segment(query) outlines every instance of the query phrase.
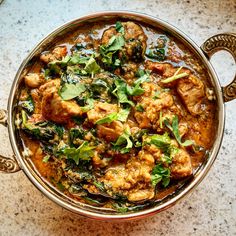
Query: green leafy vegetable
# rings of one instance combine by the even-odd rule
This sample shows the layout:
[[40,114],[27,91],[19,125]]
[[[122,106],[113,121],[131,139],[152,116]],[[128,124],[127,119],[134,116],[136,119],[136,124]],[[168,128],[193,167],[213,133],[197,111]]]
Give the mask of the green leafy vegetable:
[[117,115],[117,120],[122,121],[120,122],[125,122],[127,119],[130,112],[130,109],[128,108],[126,109],[121,109]]
[[106,190],[103,182],[94,181],[93,183],[97,188],[103,192],[107,191]]
[[153,169],[152,171],[151,178],[151,182],[153,186],[155,186],[160,182],[162,182],[162,184],[165,188],[166,187],[169,185],[170,181],[170,169],[165,167],[161,164],[157,164]]
[[116,24],[115,29],[116,27],[116,31],[122,34],[124,34],[124,28],[121,22],[119,21],[117,21]]
[[143,112],[145,110],[141,104],[137,104],[139,105],[136,105],[135,109],[140,112]]
[[78,143],[81,143],[81,141],[84,137],[85,133],[84,129],[80,128],[71,128],[69,132],[69,136],[70,146],[78,146]]
[[31,96],[30,96],[26,99],[28,100],[23,101],[21,104],[22,107],[26,109],[29,113],[32,113],[34,110],[34,102]]
[[152,135],[149,137],[148,137],[150,140],[150,144],[153,144],[162,150],[167,150],[165,149],[169,148],[170,142],[171,140],[169,136],[168,137],[168,133],[164,133],[163,135],[157,134]]
[[150,74],[146,73],[144,74],[134,82],[134,84],[131,88],[128,84],[127,87],[127,93],[132,96],[137,96],[142,94],[146,91],[140,86],[143,82],[145,82],[149,81],[149,75]]
[[159,48],[155,48],[153,49],[147,49],[146,53],[145,55],[150,58],[155,59],[159,61],[163,61],[165,58],[165,49],[163,48],[157,49]]
[[172,131],[178,143],[182,146],[189,146],[193,144],[193,141],[191,140],[187,140],[184,142],[181,141],[181,138],[179,132],[178,121],[178,117],[176,116],[175,115],[172,121],[172,127],[170,124],[169,120],[167,119],[164,120],[164,124]]
[[94,100],[90,98],[89,97],[86,101],[87,105],[82,107],[81,108],[82,111],[85,112],[86,112],[94,108]]
[[171,140],[167,132],[162,135],[158,134],[148,136],[145,138],[146,140],[144,144],[153,144],[160,149],[163,153],[162,157],[162,161],[167,163],[171,163],[173,158],[178,152],[179,149],[171,144]]
[[121,65],[121,62],[119,58],[118,57],[117,53],[122,49],[125,44],[125,40],[123,36],[119,35],[120,36],[112,36],[109,41],[107,45],[104,45],[100,46],[100,53],[102,58],[101,59],[103,63],[109,67],[113,68],[113,69]]
[[74,148],[66,148],[63,150],[63,154],[66,155],[67,158],[70,159],[74,160],[77,165],[79,164],[79,160],[90,160],[92,156],[93,158],[94,153],[93,149],[97,148],[93,146],[89,146],[88,142],[86,141],[84,141],[77,149],[73,147]]
[[84,69],[86,72],[92,75],[93,78],[94,74],[98,73],[101,69],[99,65],[97,64],[96,60],[92,57],[90,57],[90,58],[87,62]]
[[125,44],[125,40],[123,36],[119,35],[120,36],[113,36],[111,37],[107,46],[105,49],[106,52],[117,51],[117,50],[121,50],[122,48]]
[[114,122],[112,121],[118,120],[122,122],[125,122],[126,121],[130,111],[129,109],[123,109],[118,113],[115,112],[108,115],[107,116],[96,121],[96,124],[101,125],[99,124],[109,123]]
[[118,115],[115,111],[115,113],[112,113],[103,118],[100,119],[96,121],[96,124],[101,125],[99,124],[109,123],[113,122],[113,121],[118,119]]
[[118,102],[124,104],[128,104],[132,106],[134,106],[134,103],[130,100],[129,100],[127,92],[127,86],[126,82],[120,79],[116,79],[115,82],[115,84],[116,88],[111,92],[118,98]]
[[67,83],[61,88],[60,92],[60,96],[61,96],[63,100],[70,100],[78,96],[86,90],[86,89],[85,85],[84,85],[80,83],[74,84],[70,84]]
[[55,132],[52,128],[42,127],[36,125],[27,121],[27,115],[25,111],[23,110],[21,111],[22,115],[22,128],[27,132],[33,136],[41,141],[46,141],[50,140],[54,138]]
[[140,129],[142,130],[138,130],[132,137],[132,140],[134,144],[134,147],[142,147],[142,137],[147,134],[148,130],[146,129]]
[[127,128],[121,136],[119,136],[119,137],[115,143],[113,144],[116,149],[120,151],[120,153],[124,154],[125,153],[129,152],[133,146],[133,144],[130,138],[131,136],[130,130],[128,129]]

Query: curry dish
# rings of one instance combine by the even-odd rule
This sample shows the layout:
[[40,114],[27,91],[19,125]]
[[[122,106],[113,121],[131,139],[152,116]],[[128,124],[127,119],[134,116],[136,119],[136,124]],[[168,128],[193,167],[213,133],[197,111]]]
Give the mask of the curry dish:
[[159,202],[177,190],[179,186],[192,177],[207,157],[214,141],[217,118],[214,92],[204,67],[193,53],[176,39],[162,31],[131,21],[123,22],[117,21],[112,23],[102,22],[95,24],[87,24],[59,39],[38,57],[24,76],[17,108],[15,124],[23,145],[22,155],[30,160],[42,178],[71,199],[97,207],[119,212],[135,211]]

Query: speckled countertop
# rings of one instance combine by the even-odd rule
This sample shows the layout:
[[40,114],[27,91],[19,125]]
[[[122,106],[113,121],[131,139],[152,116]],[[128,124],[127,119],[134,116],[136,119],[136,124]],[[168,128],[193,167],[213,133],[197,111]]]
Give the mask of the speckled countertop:
[[[226,127],[223,142],[217,159],[208,175],[204,180],[189,196],[173,207],[152,217],[138,221],[119,223],[96,222],[71,213],[55,204],[42,195],[30,182],[22,172],[9,175],[0,174],[0,236],[11,235],[95,235],[182,235],[236,235],[236,108],[236,100],[226,104]],[[67,21],[90,12],[105,10],[133,10],[153,15],[163,19],[183,30],[188,35],[199,45],[210,36],[217,33],[227,31],[236,31],[236,0],[182,0],[151,1],[137,0],[115,0],[104,0],[84,1],[80,0],[68,1],[44,0],[24,1],[4,0],[0,6],[0,108],[6,108],[7,100],[12,81],[19,65],[29,51],[37,42],[54,28]],[[222,52],[214,56],[212,61],[223,84],[227,84],[232,78],[236,70],[232,57]],[[6,129],[0,126],[0,153],[6,155],[12,154]]]

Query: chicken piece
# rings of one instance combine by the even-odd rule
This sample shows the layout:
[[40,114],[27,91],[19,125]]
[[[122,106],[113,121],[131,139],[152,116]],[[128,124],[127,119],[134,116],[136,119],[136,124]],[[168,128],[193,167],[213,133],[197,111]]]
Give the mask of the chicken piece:
[[115,104],[111,104],[103,102],[98,102],[94,104],[94,108],[88,111],[87,114],[88,120],[94,124],[100,119],[103,118],[108,115],[115,112],[118,112],[118,106]]
[[[153,96],[147,97],[144,96],[139,102],[140,105],[144,108],[144,112],[135,111],[134,116],[139,124],[140,129],[141,128],[150,128],[157,123],[158,119],[159,121],[160,114],[159,114],[162,109],[171,107],[172,106],[174,102],[173,97],[170,93],[166,92],[162,92],[158,97],[158,99],[153,99]],[[147,92],[150,93],[150,92],[151,91]]]
[[163,75],[165,77],[169,77],[173,76],[176,71],[176,67],[175,69],[171,64],[167,63],[161,63],[157,62],[147,61],[146,64],[145,68],[152,71],[152,72],[156,72],[155,73]]
[[[127,58],[128,59],[137,62],[143,59],[145,53],[146,47],[147,36],[145,34],[142,28],[137,24],[133,22],[126,22],[121,24],[124,28],[124,34],[125,42],[124,49],[120,55],[120,59],[123,55],[124,53]],[[121,33],[117,32],[115,28],[116,27],[111,27],[104,31],[102,38],[102,44],[108,45],[106,44],[108,44],[111,37],[115,35],[121,35]]]
[[117,140],[118,137],[123,133],[125,128],[123,124],[119,121],[113,121],[113,122],[105,124],[99,125],[97,127],[97,133],[98,137],[103,138],[104,138],[109,141],[113,141]]
[[44,80],[42,76],[40,74],[36,73],[31,73],[27,74],[24,78],[25,83],[28,87],[33,88],[37,88],[42,84]]
[[67,120],[74,116],[78,116],[82,115],[82,112],[80,106],[74,101],[63,101],[61,97],[59,96],[58,91],[60,85],[60,81],[59,79],[55,79],[55,80],[50,81],[42,86],[40,88],[40,92],[41,90],[43,96],[42,99],[42,115],[47,119],[53,121],[57,123],[65,123],[69,121]]
[[141,189],[137,191],[129,193],[128,198],[128,200],[134,202],[146,200],[151,199],[154,197],[155,193],[153,188],[149,188],[151,189]]
[[183,101],[189,112],[193,115],[197,115],[202,113],[203,111],[201,108],[202,101],[205,95],[205,91],[203,82],[193,75],[190,75],[188,78],[182,79],[178,81],[177,87],[177,91]]
[[46,52],[42,54],[41,54],[40,58],[44,63],[48,63],[55,60],[60,60],[67,55],[67,50],[66,46],[59,46],[53,49],[52,53],[48,52]]
[[189,154],[184,150],[180,148],[176,155],[173,158],[172,163],[170,166],[171,173],[171,177],[174,179],[179,179],[184,178],[191,175],[193,171],[191,162],[191,158]]
[[137,156],[132,156],[126,164],[121,164],[114,166],[107,171],[102,180],[107,186],[111,186],[113,192],[119,192],[124,195],[128,197],[128,200],[133,201],[139,201],[146,200],[150,199],[154,197],[154,188],[151,184],[151,174],[152,170],[155,165],[155,161],[152,155],[149,152],[141,150]]
[[[146,64],[146,69],[151,70],[151,71],[161,75],[166,78],[173,76],[175,73],[179,68],[175,67],[172,65],[168,63],[161,63],[157,62],[147,61]],[[181,73],[185,73],[189,74],[191,73],[189,69],[183,68],[178,72]]]

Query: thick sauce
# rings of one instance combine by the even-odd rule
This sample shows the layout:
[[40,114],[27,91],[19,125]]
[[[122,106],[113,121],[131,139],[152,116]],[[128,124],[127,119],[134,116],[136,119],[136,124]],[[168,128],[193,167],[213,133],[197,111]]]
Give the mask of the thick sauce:
[[87,25],[59,39],[53,47],[42,53],[25,77],[18,105],[16,125],[24,145],[23,155],[30,158],[38,172],[47,180],[70,197],[92,205],[109,208],[119,212],[139,210],[173,193],[181,182],[191,177],[204,160],[214,141],[216,122],[215,111],[216,107],[213,90],[210,85],[205,69],[191,52],[176,40],[162,32],[134,22],[118,22],[109,23],[101,22],[96,25]]

